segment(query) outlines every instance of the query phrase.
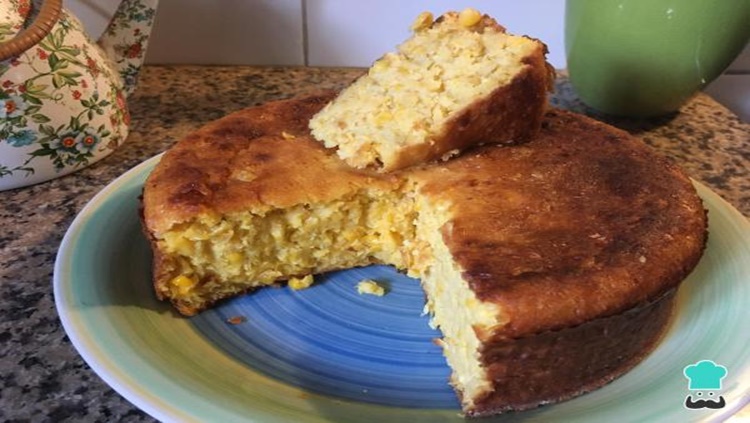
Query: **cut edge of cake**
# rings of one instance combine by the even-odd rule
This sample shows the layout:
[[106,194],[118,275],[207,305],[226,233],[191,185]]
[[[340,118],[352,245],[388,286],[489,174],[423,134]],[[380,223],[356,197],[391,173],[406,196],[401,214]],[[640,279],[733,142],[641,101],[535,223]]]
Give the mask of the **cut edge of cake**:
[[547,106],[547,94],[554,80],[554,70],[546,61],[547,46],[535,39],[508,34],[494,19],[473,9],[467,9],[461,12],[448,12],[434,20],[429,12],[422,13],[412,26],[413,36],[375,62],[367,72],[344,90],[330,103],[310,120],[311,134],[328,148],[334,148],[341,159],[355,168],[370,168],[387,172],[435,160],[446,160],[473,145],[487,143],[519,143],[531,138],[537,133]]
[[[423,184],[426,178],[379,175],[340,167],[320,145],[302,135],[300,124],[310,110],[318,110],[326,96],[275,103],[239,112],[209,125],[168,152],[146,182],[144,197],[144,228],[155,252],[154,273],[157,296],[170,300],[182,314],[192,315],[222,298],[295,277],[301,277],[337,268],[379,263],[392,264],[422,279],[433,321],[446,335],[440,343],[454,372],[451,381],[468,416],[482,416],[510,410],[521,410],[569,398],[602,386],[632,367],[653,347],[666,326],[673,301],[674,288],[696,264],[702,249],[683,261],[679,270],[669,272],[671,290],[629,305],[627,311],[615,310],[609,315],[589,310],[582,311],[593,319],[552,327],[547,320],[542,326],[520,330],[518,315],[509,323],[513,303],[485,301],[478,296],[474,279],[487,277],[481,268],[463,268],[451,259],[449,244],[463,229],[454,227],[455,205],[441,201],[439,194],[460,188],[441,165],[432,176],[441,182],[427,190]],[[316,234],[279,257],[277,248],[269,255],[287,260],[297,254],[313,254],[311,265],[304,256],[298,268],[255,276],[240,274],[232,289],[202,302],[182,301],[180,297],[197,288],[213,289],[225,276],[207,275],[201,280],[185,271],[185,264],[167,255],[175,253],[222,261],[213,267],[228,268],[234,254],[216,243],[238,243],[237,249],[244,251],[252,246],[240,242],[249,237],[248,227],[261,228],[270,243],[306,238],[289,234],[302,226],[318,228],[321,234],[341,236],[362,254],[350,257],[340,253],[340,263],[324,262],[331,254],[320,249],[342,240],[330,238],[321,245]],[[609,145],[628,141],[626,133],[569,113],[555,112],[555,121],[546,126],[580,125],[574,132],[583,131]],[[448,164],[478,171],[482,156],[512,149],[487,146]],[[671,164],[659,178],[674,178],[684,190],[690,182]],[[612,188],[627,194],[640,188],[630,180],[611,179]],[[329,226],[337,220],[358,224],[364,232],[345,233],[342,226]],[[232,197],[240,191],[257,208],[239,207]],[[518,157],[526,161],[529,145],[517,146]],[[480,188],[485,181],[470,178],[461,183]],[[683,207],[700,207],[699,200],[691,197]],[[310,201],[311,180],[320,199]],[[687,242],[705,244],[705,233]],[[315,157],[309,162],[298,156],[301,150]],[[640,143],[633,157],[648,153]],[[583,340],[599,339],[596,345],[579,345]],[[274,116],[286,126],[281,130],[273,125]],[[455,316],[455,307],[466,309],[466,315]],[[238,186],[221,185],[230,177]],[[239,155],[231,150],[253,146]],[[519,198],[511,196],[504,200],[516,204]],[[290,195],[305,198],[290,203]],[[250,268],[266,256],[248,262]],[[587,369],[571,375],[569,369]],[[228,155],[239,162],[227,164]],[[343,183],[341,190],[328,184]],[[430,190],[430,199],[419,194]],[[512,296],[507,292],[502,296],[504,301]],[[327,219],[329,225],[315,226]],[[348,212],[343,204],[354,205]],[[211,269],[205,262],[197,266]],[[419,170],[430,173],[430,166]],[[258,219],[270,219],[260,225]],[[294,132],[298,137],[283,136]]]
[[[453,372],[449,383],[461,394],[463,409],[472,410],[475,399],[485,395],[493,389],[480,360],[480,334],[490,334],[508,321],[496,304],[479,301],[462,276],[463,270],[451,259],[441,231],[451,218],[450,205],[432,203],[415,195],[419,188],[415,182],[409,182],[396,189],[362,189],[344,198],[316,203],[304,203],[285,209],[240,212],[221,216],[208,213],[180,223],[157,235],[149,231],[149,236],[158,256],[155,268],[155,288],[158,298],[170,300],[178,311],[187,316],[195,315],[220,300],[266,286],[333,270],[377,264],[392,265],[420,280],[427,295],[425,309],[431,317],[431,325],[444,333],[439,343]],[[249,252],[262,252],[258,257],[248,257]]]

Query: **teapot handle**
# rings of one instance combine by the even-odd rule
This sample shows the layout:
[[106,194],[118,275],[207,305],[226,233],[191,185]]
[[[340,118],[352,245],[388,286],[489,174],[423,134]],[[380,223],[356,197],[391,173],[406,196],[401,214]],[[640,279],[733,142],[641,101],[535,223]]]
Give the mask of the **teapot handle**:
[[62,8],[62,0],[45,0],[41,6],[37,16],[31,25],[21,31],[12,39],[6,42],[0,43],[0,61],[4,61],[13,57],[17,56],[37,44],[50,32],[52,28],[57,22],[60,16]]

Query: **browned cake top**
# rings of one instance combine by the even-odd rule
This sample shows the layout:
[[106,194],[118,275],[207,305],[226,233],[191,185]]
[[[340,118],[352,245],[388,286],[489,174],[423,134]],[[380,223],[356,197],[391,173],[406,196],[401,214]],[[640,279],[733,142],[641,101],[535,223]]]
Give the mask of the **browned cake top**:
[[653,299],[677,285],[699,260],[706,240],[706,215],[689,181],[675,165],[651,151],[646,145],[626,133],[577,114],[560,111],[548,112],[539,137],[522,145],[508,147],[489,145],[469,150],[451,161],[387,175],[351,169],[309,136],[307,122],[332,96],[322,96],[274,103],[241,111],[203,127],[167,152],[146,183],[144,194],[144,218],[149,231],[155,234],[199,214],[220,214],[249,209],[259,210],[338,198],[367,186],[393,190],[408,179],[418,182],[422,196],[450,202],[453,218],[442,229],[445,242],[478,298],[499,303],[508,317],[508,325],[492,334],[497,337],[515,337],[572,325],[616,313]]
[[648,300],[656,299],[684,279],[700,258],[706,241],[706,213],[689,180],[676,165],[656,154],[643,143],[625,132],[577,114],[563,111],[550,111],[546,116],[540,135],[528,143],[513,147],[487,146],[467,152],[459,159],[420,171],[415,175],[423,184],[422,192],[432,198],[448,200],[453,206],[453,220],[443,228],[443,237],[478,298],[499,303],[511,321],[495,335],[511,337],[578,324],[599,316],[615,314]]
[[150,231],[158,233],[166,230],[173,225],[204,213],[224,214],[248,209],[259,210],[330,200],[364,187],[389,187],[398,182],[396,177],[352,169],[339,160],[333,152],[323,148],[309,136],[307,125],[310,117],[334,97],[330,94],[297,100],[274,102],[258,107],[245,109],[208,124],[179,142],[166,153],[147,181],[144,191],[144,217]]

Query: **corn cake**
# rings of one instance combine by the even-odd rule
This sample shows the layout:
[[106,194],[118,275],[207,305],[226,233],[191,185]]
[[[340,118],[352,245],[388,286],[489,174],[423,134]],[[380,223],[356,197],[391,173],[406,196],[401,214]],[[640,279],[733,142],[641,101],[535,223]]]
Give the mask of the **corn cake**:
[[547,101],[547,92],[554,78],[550,66],[545,62],[546,46],[539,41],[525,37],[511,35],[493,19],[473,9],[467,9],[460,13],[449,12],[434,20],[429,12],[420,15],[412,27],[414,34],[393,52],[388,53],[374,63],[367,73],[341,92],[333,101],[311,119],[310,126],[313,136],[329,148],[335,148],[340,158],[353,167],[392,171],[431,160],[446,159],[473,144],[522,142],[537,134]]
[[330,94],[277,102],[243,110],[207,125],[168,150],[144,185],[142,219],[154,253],[154,284],[157,297],[171,301],[182,314],[193,315],[221,299],[290,278],[299,278],[329,270],[379,263],[391,264],[421,279],[433,323],[443,332],[440,342],[453,373],[450,381],[469,417],[526,409],[569,398],[600,387],[632,367],[652,349],[667,324],[676,288],[699,261],[707,238],[705,211],[688,178],[675,165],[652,152],[646,145],[624,132],[570,112],[551,110],[546,114],[539,135],[521,146],[480,145],[449,161],[424,165],[393,173],[351,168],[309,135],[308,120],[334,97]]

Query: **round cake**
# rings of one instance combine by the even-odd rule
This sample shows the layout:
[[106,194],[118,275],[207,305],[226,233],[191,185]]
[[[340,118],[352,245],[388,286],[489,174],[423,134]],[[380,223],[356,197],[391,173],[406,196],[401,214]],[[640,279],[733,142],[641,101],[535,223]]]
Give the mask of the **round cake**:
[[277,282],[331,270],[378,263],[391,264],[421,280],[433,322],[443,333],[440,343],[453,372],[451,381],[469,417],[526,409],[572,397],[600,387],[634,366],[654,347],[668,323],[676,288],[697,264],[705,246],[708,222],[701,202],[689,180],[678,167],[629,134],[578,114],[553,109],[546,114],[539,135],[522,145],[485,145],[471,148],[447,162],[427,164],[387,174],[349,167],[332,151],[310,137],[308,120],[333,98],[333,93],[248,108],[206,125],[168,150],[145,184],[143,196],[143,224],[154,253],[154,284],[157,297],[170,300],[181,313],[190,316],[225,298]]

